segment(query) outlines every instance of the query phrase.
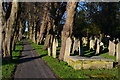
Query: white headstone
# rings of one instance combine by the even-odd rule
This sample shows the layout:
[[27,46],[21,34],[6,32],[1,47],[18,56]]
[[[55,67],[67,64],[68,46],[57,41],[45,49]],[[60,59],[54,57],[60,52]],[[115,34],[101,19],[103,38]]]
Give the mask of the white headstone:
[[53,58],[56,58],[56,39],[54,37],[52,48],[52,54]]
[[52,48],[48,47],[48,56],[51,56],[51,49]]
[[58,47],[58,39],[56,39],[56,47]]
[[90,40],[90,49],[94,50],[95,42],[95,40]]
[[70,54],[71,46],[72,42],[70,37],[68,37],[66,41],[65,53],[64,57],[64,61],[68,62],[67,61],[68,56],[70,56]]
[[109,41],[109,55],[111,56],[115,56],[115,43],[111,41]]
[[81,55],[81,51],[80,44],[80,39],[78,42],[78,47],[79,55]]
[[78,39],[74,39],[74,45],[73,43],[72,53],[76,53],[74,52],[77,51],[79,55],[80,53],[80,40]]
[[100,52],[100,40],[98,38],[97,43],[96,55],[97,54],[101,53]]
[[120,63],[120,41],[117,45],[116,50],[116,60],[118,63],[119,65]]
[[87,37],[82,37],[82,41],[84,46],[87,46]]

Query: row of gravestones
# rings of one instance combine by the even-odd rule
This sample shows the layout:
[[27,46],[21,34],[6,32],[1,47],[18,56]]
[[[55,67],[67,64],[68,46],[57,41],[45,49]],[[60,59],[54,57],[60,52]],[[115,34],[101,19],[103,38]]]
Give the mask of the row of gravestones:
[[[106,37],[106,38],[104,38],[104,40],[105,42],[104,43],[102,42],[103,41],[95,37],[95,38],[91,38],[89,40],[90,43],[89,43],[89,49],[91,50],[92,49],[92,50],[96,50],[96,54],[99,54],[101,52],[101,48],[104,49],[104,46],[107,46],[109,51],[109,54],[110,56],[115,56],[116,55],[116,60],[117,62],[120,62],[120,42],[119,39],[113,40],[113,41],[110,41],[109,38]],[[88,40],[87,40],[87,37],[83,37],[82,40],[83,41],[83,45],[87,45],[87,42]],[[96,46],[96,49],[95,46]],[[107,44],[105,45],[105,44]]]
[[[74,38],[73,44],[72,43],[72,41],[70,37],[68,37],[66,41],[66,46],[64,60],[66,60],[66,57],[69,56],[70,56],[71,48],[71,44],[72,46],[73,45],[72,50],[72,53],[76,53],[80,55],[84,54],[82,52],[82,46],[81,48],[82,45],[83,43],[83,45],[87,45],[88,41],[89,40],[85,37],[83,37],[81,41],[78,39]],[[120,42],[116,44],[112,41],[109,40],[109,55],[114,56],[115,56],[115,52],[116,54],[116,60],[117,62],[120,61]],[[92,49],[96,51],[96,54],[99,54],[101,49],[100,50],[101,47],[104,48],[104,46],[103,42],[99,39],[95,37],[94,39],[92,38],[90,38],[89,43],[89,49]],[[52,53],[52,55],[55,59],[56,57],[56,47],[58,47],[58,40],[56,39],[53,40]],[[51,51],[50,50],[48,47],[48,55],[49,55]],[[81,42],[82,42],[82,44],[81,44]],[[96,45],[96,49],[95,47]]]
[[[54,38],[53,40],[52,47],[48,47],[48,54],[50,57],[52,53],[52,57],[55,58],[56,58],[56,49],[58,46],[58,39]],[[53,49],[50,49],[51,48]],[[52,51],[51,52],[51,50],[52,50]]]
[[[109,37],[105,37],[103,41],[104,41],[103,43],[102,40],[99,38],[95,37],[91,37],[90,36],[89,41],[87,37],[82,37],[82,45],[87,46],[88,42],[89,43],[89,47],[90,51],[91,49],[96,51],[96,54],[102,53],[100,52],[105,49],[105,46],[108,47],[110,57],[111,56],[115,56],[116,53],[116,61],[119,62],[120,60],[120,44],[119,39],[111,41],[110,42]],[[80,55],[82,55],[81,51],[82,51],[81,47],[82,48],[80,45],[80,43],[79,39],[74,39],[73,50],[72,48],[72,53],[75,53],[76,50],[79,54]]]

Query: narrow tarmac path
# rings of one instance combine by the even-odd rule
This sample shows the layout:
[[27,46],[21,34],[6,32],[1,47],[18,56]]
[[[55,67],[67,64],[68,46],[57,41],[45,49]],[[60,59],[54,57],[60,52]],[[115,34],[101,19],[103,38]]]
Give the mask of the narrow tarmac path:
[[24,48],[21,54],[21,56],[19,64],[18,64],[15,72],[14,79],[21,78],[56,78],[55,74],[54,73],[50,68],[41,58],[43,56],[37,55],[39,54],[35,52],[37,51],[35,51],[27,40],[24,40],[23,42]]

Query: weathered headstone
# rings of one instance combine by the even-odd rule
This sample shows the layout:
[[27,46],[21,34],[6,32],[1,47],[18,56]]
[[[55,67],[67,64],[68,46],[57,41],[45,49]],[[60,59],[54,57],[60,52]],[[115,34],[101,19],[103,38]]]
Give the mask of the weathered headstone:
[[95,43],[94,40],[90,40],[90,51],[91,49],[94,50]]
[[77,46],[77,44],[76,46],[77,42],[75,38],[74,38],[73,49],[72,47],[72,52],[73,54],[75,50]]
[[84,46],[87,46],[87,37],[82,37],[82,41]]
[[58,39],[56,39],[56,47],[58,47]]
[[100,54],[105,48],[104,47],[104,43],[102,42],[100,42]]
[[115,43],[111,41],[109,41],[109,55],[111,56],[115,56]]
[[51,49],[52,48],[48,47],[48,56],[51,56]]
[[79,56],[81,52],[80,49],[80,40],[78,39],[74,39],[74,45],[73,43],[72,53],[75,54],[79,54]]
[[118,63],[119,65],[120,63],[120,41],[117,45],[116,50],[116,60]]
[[79,54],[80,56],[82,52],[81,51],[80,40],[78,42],[78,48]]
[[64,57],[64,61],[68,62],[67,61],[68,56],[70,56],[70,52],[72,41],[70,37],[68,37],[66,41],[65,53]]
[[100,41],[101,40],[97,39],[97,45],[96,54],[99,54],[100,52]]
[[54,37],[52,48],[52,54],[53,58],[56,58],[56,39]]
[[74,39],[74,45],[73,43],[72,53],[79,53],[80,44],[80,40],[78,39]]

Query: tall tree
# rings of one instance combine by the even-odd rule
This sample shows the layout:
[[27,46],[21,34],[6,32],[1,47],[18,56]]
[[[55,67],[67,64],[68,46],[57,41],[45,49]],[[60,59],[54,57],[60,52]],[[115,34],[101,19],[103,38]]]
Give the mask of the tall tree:
[[47,25],[48,19],[48,11],[49,13],[48,9],[49,3],[45,3],[44,12],[42,22],[40,29],[39,41],[40,45],[43,41],[44,36]]
[[3,11],[2,5],[2,1],[0,1],[0,57],[2,54],[2,37],[3,27],[3,23],[2,25],[3,21],[2,23],[3,19],[3,15],[2,11]]
[[64,60],[65,51],[66,47],[66,41],[70,36],[71,38],[72,32],[72,31],[74,24],[74,19],[76,11],[77,2],[69,2],[67,6],[67,11],[66,9],[67,14],[66,18],[66,22],[63,28],[62,32],[61,36],[62,35],[61,39],[62,41],[60,52],[59,60],[60,58],[60,60]]
[[16,27],[14,27],[16,23],[17,16],[18,10],[18,4],[17,0],[13,0],[13,2],[9,4],[9,9],[6,13],[5,17],[6,19],[4,24],[4,28],[3,31],[4,29],[3,34],[3,43],[2,41],[3,47],[3,57],[5,57],[9,59],[12,59],[12,41],[14,29]]

